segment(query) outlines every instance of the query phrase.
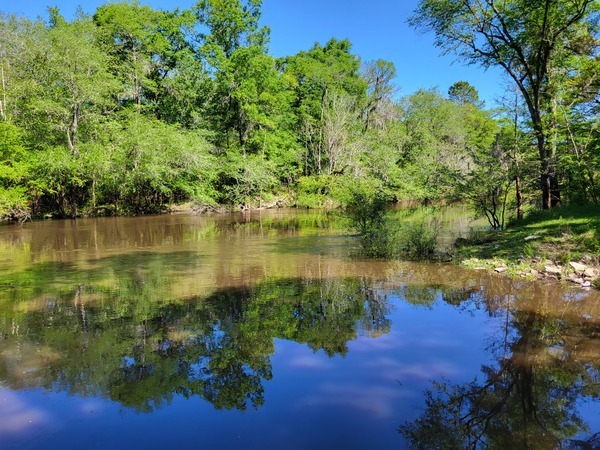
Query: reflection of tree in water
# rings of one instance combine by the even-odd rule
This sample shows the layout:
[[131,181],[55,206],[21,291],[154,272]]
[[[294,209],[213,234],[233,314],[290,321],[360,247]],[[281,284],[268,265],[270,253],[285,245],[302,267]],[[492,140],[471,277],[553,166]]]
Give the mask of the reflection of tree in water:
[[[412,447],[425,449],[438,448],[450,449],[479,448],[526,448],[539,449],[570,448],[585,449],[600,448],[600,434],[593,435],[586,440],[573,440],[574,436],[589,432],[586,424],[578,414],[579,401],[585,397],[599,398],[600,390],[600,373],[597,354],[582,358],[577,353],[578,343],[596,341],[600,335],[600,327],[583,319],[577,323],[550,316],[542,300],[533,307],[510,313],[505,309],[487,305],[491,315],[506,314],[504,331],[492,346],[496,361],[494,365],[482,367],[483,379],[457,385],[446,382],[433,382],[433,390],[426,392],[426,410],[414,422],[401,425],[400,431]],[[449,303],[455,304],[454,299],[449,299]]]
[[[354,279],[336,279],[320,281],[288,280],[262,283],[254,287],[220,290],[207,298],[189,302],[169,303],[155,298],[161,279],[150,272],[145,274],[133,273],[123,279],[111,297],[97,285],[94,289],[76,286],[65,292],[55,292],[42,308],[20,314],[15,308],[1,312],[0,331],[4,348],[0,353],[0,379],[13,389],[41,386],[47,389],[81,395],[101,395],[140,411],[149,411],[171,401],[176,394],[186,397],[200,396],[219,408],[244,410],[249,406],[256,408],[264,403],[263,381],[272,378],[270,357],[274,352],[274,337],[306,344],[315,351],[322,350],[329,356],[347,353],[347,341],[357,338],[357,333],[376,335],[389,331],[387,302],[363,281]],[[23,375],[25,363],[28,372]]]

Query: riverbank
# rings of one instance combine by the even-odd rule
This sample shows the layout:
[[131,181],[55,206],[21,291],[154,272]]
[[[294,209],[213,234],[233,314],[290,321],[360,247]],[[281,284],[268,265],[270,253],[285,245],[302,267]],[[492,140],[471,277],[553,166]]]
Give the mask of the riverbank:
[[453,260],[467,267],[483,270],[489,270],[515,277],[550,280],[560,280],[584,287],[594,287],[600,290],[600,206],[580,206],[556,208],[552,210],[536,212],[529,215],[520,223],[514,224],[503,231],[490,231],[474,233],[467,238],[458,238]]

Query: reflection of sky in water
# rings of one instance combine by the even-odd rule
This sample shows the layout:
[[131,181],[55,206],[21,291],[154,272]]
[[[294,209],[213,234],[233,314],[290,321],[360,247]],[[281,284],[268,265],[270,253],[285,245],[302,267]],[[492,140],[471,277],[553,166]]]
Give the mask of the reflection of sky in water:
[[[443,305],[433,310],[398,303],[389,316],[392,324],[391,331],[376,338],[361,336],[348,344],[348,353],[330,358],[322,351],[315,352],[305,345],[279,339],[275,339],[275,354],[271,357],[273,379],[265,382],[265,405],[256,410],[250,409],[245,412],[216,410],[208,403],[196,397],[186,400],[176,395],[170,405],[156,410],[151,414],[139,414],[100,398],[70,397],[63,393],[46,393],[39,389],[17,392],[3,390],[4,407],[0,413],[0,435],[9,448],[17,444],[32,448],[74,448],[80,445],[90,448],[122,447],[125,442],[151,448],[180,445],[186,448],[231,448],[242,444],[249,448],[324,448],[328,447],[365,448],[376,442],[378,448],[397,447],[401,439],[396,429],[400,422],[414,417],[422,403],[422,390],[428,387],[431,380],[446,376],[456,379],[468,379],[478,372],[484,352],[472,344],[465,353],[466,341],[477,338],[479,326],[456,326],[456,320],[472,323],[475,319]],[[122,360],[123,367],[131,366],[134,360],[125,356]]]
[[[71,397],[63,393],[47,393],[39,389],[16,392],[0,390],[0,442],[5,441],[1,448],[160,448],[287,448],[399,448],[403,441],[397,429],[400,424],[417,417],[424,408],[423,390],[430,388],[432,380],[448,379],[455,383],[468,381],[479,375],[481,365],[489,362],[490,356],[485,352],[486,343],[493,331],[491,320],[485,313],[468,313],[444,304],[438,304],[433,308],[418,307],[397,301],[389,316],[392,326],[390,332],[376,338],[361,336],[348,343],[348,353],[330,358],[321,350],[315,352],[305,345],[275,338],[275,353],[271,358],[273,379],[265,382],[265,406],[244,412],[213,409],[212,405],[195,396],[188,400],[176,394],[171,403],[148,414],[137,413],[100,398]],[[597,403],[582,403],[582,409],[591,414],[599,410]],[[589,422],[592,430],[600,425],[597,417]],[[127,357],[123,359],[123,366],[131,365],[132,361]]]
[[[282,301],[268,321],[286,313],[287,298],[269,298],[270,288],[295,296],[296,289],[310,297],[329,289],[347,288],[333,303],[350,308],[343,300],[348,293],[357,292],[356,286],[339,282],[344,277],[385,280],[378,286],[367,286],[387,297],[391,308],[384,314],[391,327],[381,321],[375,331],[370,316],[356,325],[357,337],[347,343],[347,353],[329,358],[323,349],[315,352],[308,345],[276,338],[272,355],[271,338],[255,341],[263,346],[255,352],[269,362],[273,377],[261,377],[265,405],[245,411],[216,409],[198,394],[186,399],[179,391],[151,413],[141,413],[109,400],[115,393],[86,397],[47,392],[40,388],[16,391],[0,388],[0,448],[211,448],[312,448],[401,448],[403,443],[397,426],[418,417],[424,410],[424,390],[431,388],[432,380],[463,384],[481,376],[481,366],[497,364],[506,320],[503,312],[478,310],[475,303],[463,300],[503,299],[511,288],[513,303],[524,303],[518,289],[498,277],[462,270],[455,266],[351,260],[338,256],[348,254],[346,239],[328,236],[301,238],[283,229],[281,238],[253,239],[263,232],[252,227],[229,230],[223,237],[217,233],[198,236],[195,222],[208,219],[161,216],[139,220],[82,221],[89,226],[113,224],[122,240],[106,241],[106,248],[97,256],[92,234],[70,222],[52,222],[53,227],[65,226],[65,240],[47,240],[53,235],[39,224],[25,224],[39,236],[38,249],[30,255],[32,261],[41,255],[50,261],[64,254],[77,264],[51,264],[20,279],[25,287],[37,280],[44,295],[26,298],[19,307],[41,320],[64,310],[79,318],[85,305],[92,319],[95,307],[113,301],[124,307],[138,304],[143,317],[147,308],[165,304],[165,311],[174,314],[162,329],[162,315],[155,316],[154,331],[145,347],[141,343],[141,326],[116,328],[128,339],[137,335],[140,348],[152,348],[146,356],[171,355],[190,349],[203,350],[189,362],[189,378],[218,379],[209,371],[212,360],[202,352],[211,346],[225,349],[218,364],[227,365],[228,352],[251,354],[253,349],[236,347],[242,340],[230,339],[231,323],[243,322],[244,314],[261,312],[236,303],[255,285],[264,287],[261,299],[266,310]],[[32,338],[27,348],[14,345],[0,349],[9,370],[17,368],[16,377],[32,383],[43,375],[49,361],[61,361],[63,347],[42,347]],[[559,301],[560,310],[570,307],[564,321],[583,318],[592,332],[599,315],[581,291],[569,291]],[[290,321],[272,335],[293,336],[301,320],[320,322],[320,310],[302,311],[293,304]],[[144,354],[129,346],[115,357],[118,369],[133,377]],[[579,401],[580,411],[593,433],[600,430],[600,403]],[[271,335],[258,320],[248,320],[242,332]],[[205,331],[197,331],[194,310],[211,312]],[[300,337],[317,348],[330,329],[326,327],[316,337],[308,331]],[[580,349],[579,356],[589,362],[598,357],[593,338],[586,353]],[[146,224],[153,233],[143,233],[118,226],[127,223]],[[441,283],[457,308],[444,302],[440,288],[429,286],[433,279]],[[220,289],[232,296],[213,297],[211,307],[202,309],[202,301]],[[72,230],[81,234],[71,250],[65,251],[59,242],[70,242]],[[343,341],[355,335],[333,321],[341,329],[333,336]],[[79,301],[72,284],[84,286],[85,301]],[[263,283],[269,277],[288,280],[289,292],[282,283]],[[558,347],[546,352],[557,359],[568,351]],[[169,387],[169,379],[158,376],[149,381]],[[106,276],[108,283],[102,291],[105,273],[126,274],[121,278]],[[138,248],[159,248],[159,253],[140,253]],[[518,332],[510,329],[507,340],[518,339]],[[67,288],[52,290],[45,280]],[[229,315],[225,299],[239,316]],[[416,306],[403,301],[403,297],[426,306]],[[304,280],[318,280],[317,289]],[[11,334],[6,342],[14,344],[17,340]],[[47,242],[55,243],[46,256]],[[97,292],[88,287],[98,280]],[[167,307],[173,299],[180,303]],[[183,350],[176,343],[185,342]]]
[[0,389],[0,442],[2,442],[1,436],[15,436],[34,433],[34,430],[48,425],[49,419],[40,407],[29,404],[24,396],[6,389]]

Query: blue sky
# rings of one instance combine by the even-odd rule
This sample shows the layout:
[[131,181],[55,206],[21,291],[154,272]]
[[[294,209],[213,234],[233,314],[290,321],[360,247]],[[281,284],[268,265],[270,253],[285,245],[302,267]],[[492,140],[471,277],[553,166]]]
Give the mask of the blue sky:
[[[271,28],[270,52],[274,56],[292,55],[301,50],[307,50],[316,42],[324,43],[332,37],[349,39],[353,45],[353,51],[365,61],[381,58],[391,61],[395,64],[398,74],[396,81],[400,95],[410,94],[420,88],[438,87],[444,95],[454,82],[464,80],[475,86],[488,107],[494,106],[494,100],[503,94],[506,83],[499,70],[485,70],[476,66],[466,66],[454,60],[453,56],[440,56],[440,50],[433,46],[433,35],[416,32],[405,23],[417,4],[416,0],[263,0],[262,22]],[[93,13],[97,6],[104,4],[105,0],[0,0],[0,10],[33,18],[40,16],[46,19],[46,9],[48,5],[58,6],[66,17],[70,18],[78,5],[82,4],[86,12]],[[140,2],[160,9],[189,8],[195,0],[143,0]]]

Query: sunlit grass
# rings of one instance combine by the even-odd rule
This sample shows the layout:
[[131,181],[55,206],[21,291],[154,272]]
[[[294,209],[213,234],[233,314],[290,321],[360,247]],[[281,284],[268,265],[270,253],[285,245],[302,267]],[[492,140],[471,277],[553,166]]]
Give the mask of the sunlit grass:
[[562,262],[566,262],[581,258],[584,254],[595,259],[600,259],[600,207],[595,205],[588,206],[562,207],[547,211],[537,211],[530,214],[520,223],[516,222],[511,224],[504,232],[486,232],[474,234],[459,250],[459,257],[491,258],[495,257],[515,261],[520,258],[530,258],[537,257]]

